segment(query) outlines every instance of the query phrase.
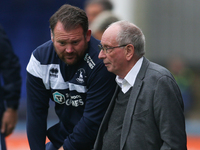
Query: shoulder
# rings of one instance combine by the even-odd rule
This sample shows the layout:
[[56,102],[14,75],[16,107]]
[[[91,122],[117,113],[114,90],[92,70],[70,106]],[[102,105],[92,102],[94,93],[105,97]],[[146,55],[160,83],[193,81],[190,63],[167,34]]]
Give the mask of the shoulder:
[[150,71],[157,74],[162,76],[163,75],[171,76],[171,75],[170,71],[166,68],[156,63],[152,62],[151,61],[149,67],[149,71]]
[[[143,62],[143,65],[140,71],[141,72],[144,72],[143,77],[141,73],[140,74],[138,78],[140,78],[142,80],[146,90],[151,91],[152,91],[153,88],[153,92],[154,91],[157,89],[159,89],[160,94],[166,91],[166,90],[171,91],[169,90],[176,91],[176,93],[180,93],[179,88],[177,84],[175,79],[171,73],[168,69],[158,64],[147,60],[147,63],[144,65],[145,62]],[[145,65],[146,67],[146,68],[144,67]],[[161,91],[163,92],[160,92]]]
[[96,68],[99,64],[103,64],[102,59],[101,61],[98,57],[99,53],[99,49],[98,46],[100,43],[100,41],[92,37],[91,38],[91,39],[89,43],[88,50],[84,58],[84,59],[91,69],[92,69]]
[[163,66],[156,63],[152,62],[145,58],[144,61],[145,62],[146,60],[147,63],[145,64],[148,64],[147,67],[148,65],[147,70],[147,74],[156,76],[160,77],[163,76],[167,76],[172,77],[172,75],[168,69]]
[[53,42],[50,40],[48,41],[43,44],[39,46],[34,50],[32,55],[33,55],[36,60],[37,60],[42,64],[49,64],[54,62],[52,61],[56,61],[52,58],[56,58],[56,54],[54,49]]
[[144,77],[144,80],[150,80],[154,82],[155,83],[160,79],[168,78],[175,81],[174,77],[173,76],[170,71],[166,68],[156,63],[152,62],[145,58],[144,57],[143,63],[141,69],[139,73],[139,77],[142,78]]
[[47,41],[47,42],[37,47],[33,52],[30,59],[26,69],[29,73],[36,77],[42,78],[48,74],[48,72],[51,67],[56,65],[57,66],[59,65],[58,60],[59,62],[59,59],[56,54],[54,49],[52,41]]
[[111,78],[115,79],[115,75],[114,74],[107,71],[107,69],[104,64],[102,60],[98,58],[99,52],[100,52],[98,46],[100,43],[100,41],[95,39],[96,38],[91,37],[91,39],[89,43],[89,47],[87,52],[84,58],[84,62],[85,62],[87,67],[86,67],[88,75],[88,81],[90,81],[94,82],[94,80],[103,80],[104,82],[110,79]]

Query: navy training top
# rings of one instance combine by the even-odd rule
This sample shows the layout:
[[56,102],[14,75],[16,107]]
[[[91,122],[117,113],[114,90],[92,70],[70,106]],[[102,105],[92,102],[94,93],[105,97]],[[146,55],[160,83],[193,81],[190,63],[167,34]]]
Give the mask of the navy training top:
[[[27,66],[27,83],[26,81],[27,89],[27,132],[30,148],[34,150],[45,150],[45,140],[47,135],[50,140],[56,148],[60,148],[63,144],[64,149],[75,150],[88,150],[92,148],[102,119],[114,92],[116,86],[115,79],[115,75],[107,71],[107,69],[102,60],[98,59],[99,50],[98,47],[99,41],[92,37],[88,44],[88,48],[84,57],[78,64],[69,66],[59,59],[54,49],[52,41],[49,41],[38,47],[33,53]],[[47,130],[47,119],[49,104],[49,100],[55,101],[55,111],[59,119],[59,123],[54,125]]]

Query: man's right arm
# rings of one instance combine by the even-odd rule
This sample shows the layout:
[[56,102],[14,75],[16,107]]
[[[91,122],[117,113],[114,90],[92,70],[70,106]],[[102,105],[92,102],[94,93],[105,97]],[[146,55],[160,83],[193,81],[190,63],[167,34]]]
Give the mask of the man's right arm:
[[49,103],[49,98],[48,96],[49,94],[44,85],[41,79],[32,75],[28,72],[27,73],[27,79],[26,83],[27,91],[27,134],[30,147],[30,149],[37,150],[44,150],[45,148],[46,133],[47,125],[47,119]]

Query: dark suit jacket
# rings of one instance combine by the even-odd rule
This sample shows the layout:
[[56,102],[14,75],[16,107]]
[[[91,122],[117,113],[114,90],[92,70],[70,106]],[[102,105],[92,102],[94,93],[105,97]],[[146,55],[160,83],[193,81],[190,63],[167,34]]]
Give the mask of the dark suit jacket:
[[[120,150],[187,150],[186,143],[185,120],[183,110],[183,102],[181,94],[179,89],[176,83],[174,78],[168,70],[161,66],[151,62],[144,57],[143,63],[141,68],[137,76],[134,86],[133,86],[125,114],[122,129],[120,143]],[[115,101],[119,88],[118,86],[113,97],[100,127],[98,135],[94,146],[94,150],[101,150],[103,136],[107,128],[108,123],[114,106]]]

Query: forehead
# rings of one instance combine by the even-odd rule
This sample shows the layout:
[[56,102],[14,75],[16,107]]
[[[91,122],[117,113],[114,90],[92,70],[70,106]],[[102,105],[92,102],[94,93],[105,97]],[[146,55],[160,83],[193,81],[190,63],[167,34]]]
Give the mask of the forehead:
[[76,28],[70,30],[66,30],[61,22],[58,22],[55,27],[54,29],[54,33],[55,37],[69,37],[73,36],[71,37],[83,36],[83,30],[81,26],[80,25]]
[[101,40],[101,44],[104,45],[112,46],[116,46],[116,44],[118,44],[116,40],[117,35],[119,32],[119,27],[115,25],[114,26],[110,26],[110,27],[106,29],[102,36]]

